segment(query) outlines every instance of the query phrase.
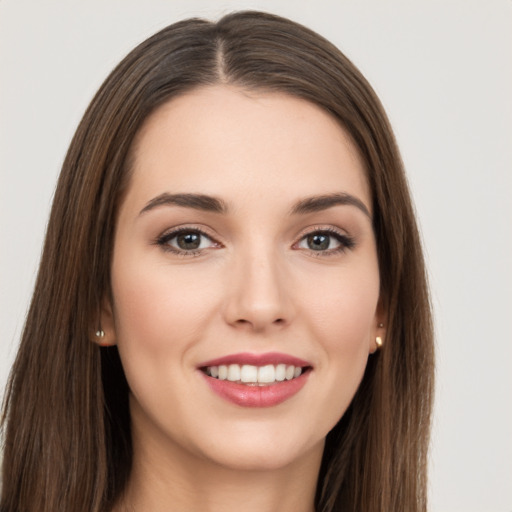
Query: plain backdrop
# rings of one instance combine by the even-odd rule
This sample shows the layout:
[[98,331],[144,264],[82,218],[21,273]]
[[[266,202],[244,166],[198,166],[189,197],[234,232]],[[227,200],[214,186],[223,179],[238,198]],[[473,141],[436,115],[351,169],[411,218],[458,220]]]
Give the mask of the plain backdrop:
[[381,97],[395,130],[409,176],[425,244],[436,316],[438,370],[435,418],[430,475],[431,512],[512,512],[512,200],[512,0],[413,1],[383,0],[248,1],[68,0],[0,0],[0,384],[3,389],[16,349],[32,289],[54,186],[67,147],[84,109],[106,75],[133,46],[167,24],[190,15],[215,18],[234,9],[253,8],[284,15],[309,26],[331,40],[357,64]]

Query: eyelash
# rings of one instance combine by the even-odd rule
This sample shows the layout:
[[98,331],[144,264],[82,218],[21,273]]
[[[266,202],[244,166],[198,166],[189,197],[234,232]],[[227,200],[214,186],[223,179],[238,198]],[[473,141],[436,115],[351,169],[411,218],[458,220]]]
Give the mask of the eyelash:
[[314,235],[325,235],[334,238],[339,243],[339,247],[334,248],[321,251],[309,250],[310,254],[315,257],[327,257],[343,253],[354,248],[356,243],[354,238],[335,229],[330,227],[327,228],[323,227],[316,227],[301,235],[299,241],[294,244],[294,247],[304,240],[308,237]]
[[[354,248],[356,244],[354,238],[348,235],[341,233],[335,229],[317,227],[301,235],[300,239],[292,245],[295,248],[304,240],[313,235],[326,235],[335,239],[340,244],[337,248],[316,251],[312,249],[308,250],[310,254],[315,257],[327,257],[345,252]],[[205,237],[213,242],[213,247],[219,247],[222,245],[217,242],[206,232],[196,227],[182,227],[163,234],[155,240],[155,244],[161,247],[164,251],[169,252],[181,257],[192,257],[201,255],[205,248],[201,248],[189,250],[182,250],[172,246],[168,243],[177,237],[181,234],[198,234],[202,237]]]
[[182,227],[165,233],[156,239],[155,244],[161,246],[164,251],[169,252],[181,257],[191,257],[198,256],[205,250],[200,248],[192,250],[183,250],[170,246],[169,242],[181,234],[198,234],[202,237],[205,237],[212,241],[214,245],[221,246],[208,233],[196,227]]

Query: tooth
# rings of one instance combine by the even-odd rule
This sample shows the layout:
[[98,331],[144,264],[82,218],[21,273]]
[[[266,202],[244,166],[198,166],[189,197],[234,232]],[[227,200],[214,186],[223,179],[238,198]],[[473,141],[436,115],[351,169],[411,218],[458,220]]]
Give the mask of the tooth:
[[233,364],[229,365],[228,370],[227,380],[235,382],[240,380],[240,366],[237,364]]
[[271,383],[275,381],[275,367],[272,365],[265,365],[267,366],[263,366],[258,369],[258,382],[261,383]]
[[244,365],[233,364],[229,365],[210,366],[206,368],[207,375],[220,380],[228,380],[234,382],[240,381],[246,383],[259,383],[264,384],[284,381],[299,377],[302,373],[302,368],[284,364],[270,365],[259,367],[252,365]]
[[218,368],[218,378],[221,380],[226,380],[228,375],[228,367],[225,365],[220,365]]
[[240,380],[243,382],[248,382],[253,383],[258,382],[258,369],[256,366],[250,365],[244,365],[241,367],[240,374]]
[[286,371],[286,365],[284,364],[279,364],[276,366],[275,377],[276,381],[282,381],[285,379]]

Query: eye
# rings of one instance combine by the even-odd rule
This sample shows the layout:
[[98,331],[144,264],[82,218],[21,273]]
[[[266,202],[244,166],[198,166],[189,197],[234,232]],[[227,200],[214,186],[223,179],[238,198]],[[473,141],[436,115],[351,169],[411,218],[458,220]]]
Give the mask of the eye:
[[182,228],[180,229],[171,231],[166,233],[156,240],[157,244],[161,246],[168,251],[183,255],[195,255],[205,249],[220,246],[212,238],[202,231],[198,229],[188,228]]
[[332,254],[344,251],[353,248],[355,244],[353,239],[349,236],[333,230],[327,230],[316,230],[305,235],[298,243],[296,247],[300,249],[304,249],[318,253]]

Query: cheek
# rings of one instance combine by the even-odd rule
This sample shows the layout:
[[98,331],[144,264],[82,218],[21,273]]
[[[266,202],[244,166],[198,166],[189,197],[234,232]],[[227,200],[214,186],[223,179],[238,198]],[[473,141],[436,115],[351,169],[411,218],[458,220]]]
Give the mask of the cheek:
[[347,409],[355,394],[364,374],[368,359],[375,327],[375,317],[379,294],[379,276],[376,266],[367,266],[364,272],[341,272],[336,277],[323,281],[323,293],[318,293],[319,287],[310,297],[306,310],[310,311],[308,328],[321,347],[321,356],[317,366],[318,378],[322,377],[322,382],[325,387],[321,398],[318,402],[318,419],[326,433],[336,424]]
[[376,266],[366,266],[359,271],[350,269],[343,270],[336,276],[331,275],[321,283],[316,283],[315,293],[308,293],[302,292],[303,296],[309,297],[308,303],[305,309],[311,312],[312,323],[318,332],[318,337],[324,340],[327,350],[333,355],[339,352],[356,351],[363,345],[366,350],[374,328],[376,311],[379,295],[379,276]]
[[142,265],[134,261],[126,260],[115,262],[112,278],[112,284],[114,300],[114,312],[118,344],[121,351],[143,351],[149,355],[158,356],[164,353],[182,353],[188,343],[192,344],[200,335],[205,320],[210,314],[211,306],[215,299],[208,287],[197,286],[201,280],[197,275],[193,280],[187,271],[179,270],[171,272],[168,266],[156,264]]
[[211,316],[215,299],[207,287],[200,287],[202,276],[195,280],[183,268],[173,269],[164,263],[156,263],[136,257],[114,260],[112,275],[115,327],[118,348],[123,367],[134,401],[144,412],[143,416],[152,417],[153,424],[159,424],[165,414],[160,418],[158,411],[168,411],[170,406],[174,414],[179,414],[185,398],[192,388],[187,379],[191,376],[182,369],[190,365],[190,356]]

